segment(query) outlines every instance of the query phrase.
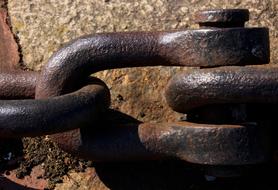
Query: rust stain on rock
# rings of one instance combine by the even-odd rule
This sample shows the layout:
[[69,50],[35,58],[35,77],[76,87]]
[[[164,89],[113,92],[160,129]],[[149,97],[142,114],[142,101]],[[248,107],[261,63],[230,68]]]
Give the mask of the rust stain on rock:
[[10,28],[7,23],[7,11],[3,9],[0,9],[0,70],[11,70],[16,68],[18,63],[20,59],[18,51],[18,46],[10,29]]
[[[43,166],[37,166],[33,168],[31,174],[28,176],[26,176],[22,179],[17,178],[16,175],[16,171],[14,170],[12,171],[8,174],[3,175],[3,181],[4,181],[2,185],[0,184],[0,189],[3,188],[4,190],[7,189],[20,189],[24,187],[27,189],[43,189],[47,188],[47,180],[42,178],[44,171],[42,167]],[[1,183],[1,179],[0,182]]]

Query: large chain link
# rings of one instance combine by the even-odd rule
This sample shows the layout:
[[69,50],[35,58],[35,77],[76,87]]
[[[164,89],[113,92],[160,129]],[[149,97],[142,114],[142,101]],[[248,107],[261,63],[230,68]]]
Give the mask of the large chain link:
[[[243,65],[250,65],[267,64],[269,60],[269,37],[267,28],[245,28],[243,23],[249,19],[249,10],[235,9],[203,11],[196,14],[196,19],[202,28],[194,30],[187,30],[159,32],[108,33],[85,36],[77,39],[64,46],[53,55],[40,73],[23,71],[0,73],[0,99],[10,99],[37,98],[33,100],[0,100],[0,138],[31,136],[51,134],[51,138],[62,148],[67,151],[85,158],[98,161],[104,161],[177,158],[193,163],[211,165],[245,165],[261,163],[268,161],[271,155],[270,147],[269,130],[260,123],[261,119],[254,116],[250,110],[251,104],[277,103],[278,99],[278,68],[261,66],[243,67]],[[110,99],[109,91],[105,83],[98,79],[89,77],[93,73],[103,70],[128,67],[157,66],[157,65],[172,66],[217,67],[206,69],[195,69],[177,74],[168,83],[165,96],[170,107],[175,111],[187,114],[187,121],[179,121],[175,123],[161,123],[153,124],[143,123],[120,112],[109,109]],[[235,65],[241,66],[229,67]]]

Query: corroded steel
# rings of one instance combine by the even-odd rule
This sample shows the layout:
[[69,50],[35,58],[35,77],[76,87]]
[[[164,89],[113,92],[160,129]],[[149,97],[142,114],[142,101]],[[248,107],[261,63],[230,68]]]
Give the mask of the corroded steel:
[[[86,87],[74,93],[44,100],[20,100],[1,101],[0,132],[1,137],[9,137],[32,136],[55,133],[81,127],[82,128],[73,132],[60,133],[53,136],[60,147],[76,155],[98,161],[144,160],[151,159],[159,159],[178,158],[193,163],[213,165],[236,165],[262,163],[269,159],[269,139],[267,139],[267,131],[253,123],[230,125],[196,124],[187,122],[147,124],[141,122],[115,111],[105,111],[109,105],[108,89],[100,80],[90,79],[97,84],[91,87]],[[180,87],[192,86],[196,88],[201,87],[207,92],[196,90],[196,97],[202,98],[203,94],[214,94],[213,105],[223,98],[227,98],[222,103],[230,102],[233,96],[237,102],[245,98],[262,98],[262,93],[269,92],[273,94],[263,94],[269,98],[268,100],[262,99],[261,102],[271,102],[276,101],[277,78],[275,74],[277,69],[275,66],[269,67],[254,66],[252,67],[225,67],[209,69],[199,69],[185,72],[175,76],[168,85],[168,90],[177,89],[184,90],[178,95],[191,95],[194,91],[186,93],[189,89],[185,90]],[[26,76],[33,78],[25,88],[31,89],[38,74],[26,72]],[[11,73],[12,79],[20,81],[24,73]],[[207,105],[208,100],[204,101],[198,100],[201,106]],[[178,83],[180,78],[184,80],[182,84]],[[236,97],[239,92],[241,98]],[[96,130],[100,126],[103,130]],[[185,81],[187,77],[192,80]],[[209,88],[200,82],[204,82]],[[224,97],[225,93],[230,97]],[[195,106],[187,109],[192,110]],[[208,89],[213,91],[207,93]],[[170,95],[174,100],[176,98]]]
[[1,88],[0,94],[0,98],[1,100],[6,99],[31,99],[35,97],[35,92],[36,84],[39,73],[31,71],[13,70],[11,71],[2,71],[0,74],[0,90]]
[[[110,94],[108,88],[97,80],[96,84],[88,85],[75,92],[61,96],[39,100],[0,100],[0,138],[31,136],[38,136],[47,134],[51,134],[77,128],[82,126],[86,126],[98,118],[101,113],[109,107],[110,101]],[[33,80],[29,83],[32,84]]]
[[[248,18],[248,14],[245,10],[237,11],[230,10],[225,13],[217,11],[209,14],[215,14],[213,28],[204,17],[199,20],[201,26],[209,27],[196,30],[187,30],[164,32],[147,32],[113,33],[98,34],[82,37],[71,42],[55,53],[43,69],[36,88],[36,98],[40,99],[63,94],[82,84],[89,75],[97,71],[116,68],[163,65],[168,66],[193,66],[210,67],[235,65],[264,64],[269,62],[268,28],[247,28],[241,27]],[[173,157],[199,164],[234,165],[251,164],[265,162],[269,157],[268,143],[260,128],[252,124],[232,125],[219,125],[197,124],[183,122],[172,124],[142,124],[138,122],[125,128],[123,124],[116,127],[116,122],[112,122],[112,127],[105,128],[103,123],[95,123],[94,127],[102,126],[102,130],[91,129],[89,126],[71,131],[52,135],[52,139],[62,148],[77,155],[99,161],[109,161],[137,159],[152,159]],[[243,14],[239,20],[233,19],[236,14]],[[106,119],[112,116],[107,114]],[[226,26],[233,26],[231,29]]]
[[270,150],[270,139],[267,139],[268,135],[266,130],[260,127],[255,124],[229,125],[197,124],[188,122],[178,122],[180,123],[156,124],[145,124],[139,128],[139,135],[147,149],[157,153],[159,153],[177,158],[193,163],[209,165],[244,165],[261,163],[269,160]]
[[[51,138],[63,149],[82,157],[97,161],[115,161],[177,158],[186,161],[199,164],[224,166],[257,164],[268,161],[270,153],[270,142],[268,138],[269,131],[260,124],[243,119],[238,119],[234,125],[228,124],[216,124],[183,122],[150,124],[141,122],[116,111],[109,110],[110,98],[109,90],[103,82],[97,79],[90,79],[89,75],[95,72],[108,69],[128,67],[155,66],[155,65],[209,67],[257,64],[265,64],[269,62],[268,28],[244,28],[244,22],[248,20],[249,14],[248,10],[229,10],[204,11],[197,14],[197,20],[202,28],[195,30],[187,30],[163,32],[139,32],[98,34],[81,37],[71,42],[56,52],[45,66],[40,74],[32,72],[21,73],[1,73],[0,87],[5,89],[0,95],[3,99],[20,98],[32,98],[35,93],[36,100],[0,100],[0,137],[36,136],[46,134],[52,134]],[[277,69],[258,67],[223,67],[218,68],[189,71],[177,75],[169,82],[166,92],[166,98],[170,106],[175,110],[181,112],[191,111],[201,107],[213,104],[264,103],[277,103]],[[14,92],[13,88],[21,88],[21,92]],[[93,84],[81,88],[89,82]]]
[[173,110],[183,113],[193,109],[208,105],[219,104],[244,103],[278,103],[278,74],[278,66],[251,66],[249,67],[222,67],[210,69],[199,69],[181,72],[173,77],[169,82],[166,88],[165,96],[168,104]]
[[111,161],[150,160],[176,158],[189,162],[194,163],[210,165],[241,165],[261,163],[268,161],[270,153],[269,146],[269,139],[267,139],[267,130],[252,123],[239,125],[216,125],[198,124],[187,122],[165,123],[157,123],[149,124],[130,119],[130,117],[115,111],[110,111],[105,114],[106,121],[101,120],[101,123],[95,123],[90,125],[99,125],[102,130],[96,130],[89,126],[85,128],[81,128],[78,133],[72,133],[67,139],[65,144],[63,138],[56,138],[61,148],[75,155],[92,160],[102,162]]
[[160,65],[171,66],[196,66],[209,67],[233,65],[264,64],[269,63],[269,37],[267,28],[251,28],[236,27],[232,28],[205,28],[194,30],[187,30],[164,32],[142,32],[120,33],[108,33],[85,36],[75,40],[69,43],[55,53],[44,67],[36,89],[36,98],[40,98],[58,95],[71,91],[71,87],[75,86],[77,82],[82,83],[82,79],[97,71],[116,68],[150,66]]

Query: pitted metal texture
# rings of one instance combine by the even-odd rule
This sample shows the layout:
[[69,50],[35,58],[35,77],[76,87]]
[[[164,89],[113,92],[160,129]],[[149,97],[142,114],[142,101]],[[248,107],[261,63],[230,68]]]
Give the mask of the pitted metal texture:
[[[271,141],[269,128],[263,126],[259,119],[252,120],[248,117],[242,117],[249,112],[245,108],[245,104],[267,104],[277,103],[278,91],[277,68],[266,66],[243,66],[248,65],[268,64],[269,60],[269,37],[267,28],[244,28],[244,22],[249,19],[249,11],[244,9],[238,10],[230,9],[205,11],[197,14],[197,20],[202,29],[190,30],[151,32],[106,33],[84,36],[79,38],[67,44],[53,55],[40,73],[30,72],[3,72],[0,76],[0,87],[4,89],[0,94],[1,99],[23,99],[36,97],[36,100],[0,100],[0,137],[12,137],[33,136],[49,134],[51,138],[63,149],[78,156],[96,161],[112,161],[170,159],[178,159],[197,164],[224,166],[236,166],[265,163],[271,158]],[[202,67],[175,75],[170,81],[166,89],[166,98],[169,105],[176,111],[189,114],[188,121],[183,121],[171,123],[144,123],[120,112],[109,109],[110,101],[109,89],[101,80],[88,78],[90,74],[103,70],[128,67],[157,66],[156,65]],[[198,122],[198,114],[202,115]],[[216,122],[219,118],[224,120]],[[214,106],[213,110],[208,106]]]
[[[172,66],[211,67],[219,66],[269,64],[269,33],[268,28],[259,27],[251,28],[244,28],[244,25],[237,25],[238,22],[244,22],[248,20],[249,16],[248,10],[242,9],[237,10],[233,9],[219,10],[202,11],[196,14],[201,18],[195,20],[200,23],[207,22],[206,17],[213,18],[214,27],[204,27],[194,30],[165,31],[159,32],[145,32],[107,33],[90,35],[81,37],[67,44],[53,55],[44,67],[36,89],[36,98],[40,98],[58,95],[68,92],[74,86],[88,76],[93,73],[103,70],[128,67],[157,66],[157,65]],[[223,27],[223,24],[228,24],[235,21],[236,26]]]
[[35,97],[35,92],[36,84],[38,77],[39,73],[31,71],[12,70],[14,71],[1,71],[0,76],[0,90],[1,88],[0,94],[0,98],[1,100],[8,99],[31,99]]
[[[102,130],[96,130],[91,127],[80,128],[77,133],[71,133],[70,142],[76,142],[71,144],[63,143],[63,138],[56,138],[61,148],[77,156],[99,162],[131,161],[138,160],[153,160],[178,159],[197,164],[210,165],[245,165],[265,163],[270,160],[270,139],[268,139],[267,130],[258,126],[254,123],[247,123],[240,125],[225,125],[199,124],[188,122],[164,123],[142,123],[118,112],[114,111],[108,111],[104,117],[113,119],[98,124]],[[117,116],[117,120],[112,118]]]
[[[103,112],[110,106],[110,95],[108,87],[103,82],[98,79],[91,79],[91,84],[88,85],[75,92],[68,94],[51,98],[36,100],[0,100],[0,138],[9,138],[13,137],[15,138],[27,136],[38,136],[56,133],[66,131],[87,125],[96,120],[100,115]],[[20,73],[14,78],[13,82],[8,85],[15,88],[21,82],[22,76],[28,76],[27,79],[32,77],[32,79],[28,85],[22,86],[23,92],[27,92],[25,95],[34,94],[35,90],[33,87],[33,93],[29,93],[30,87],[32,87],[33,83],[36,79],[37,75],[33,73],[26,73],[26,75]],[[10,99],[14,94],[9,94]],[[15,94],[16,98],[19,94]]]
[[178,112],[185,113],[190,110],[198,108],[203,106],[217,104],[264,103],[278,103],[278,90],[277,86],[278,76],[277,74],[278,70],[277,66],[248,66],[244,67],[222,67],[210,69],[198,69],[179,73],[170,80],[166,88],[165,95],[168,105],[174,110]]

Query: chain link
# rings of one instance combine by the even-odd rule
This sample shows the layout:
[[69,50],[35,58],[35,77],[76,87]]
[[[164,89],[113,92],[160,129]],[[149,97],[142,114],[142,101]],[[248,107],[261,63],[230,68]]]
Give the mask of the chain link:
[[[269,161],[271,154],[271,145],[269,128],[262,125],[262,118],[256,117],[250,109],[251,104],[262,104],[277,103],[278,97],[277,68],[268,66],[243,67],[243,65],[250,65],[267,64],[269,60],[269,37],[267,28],[245,28],[243,23],[249,19],[248,9],[219,10],[203,11],[196,14],[196,20],[200,25],[201,29],[159,32],[104,33],[81,37],[71,42],[56,52],[45,66],[40,73],[23,71],[0,73],[0,99],[17,99],[36,98],[28,100],[0,100],[0,138],[44,135],[51,134],[51,139],[57,143],[63,149],[84,158],[98,161],[166,159],[171,158],[177,158],[192,163],[221,166],[258,164]],[[196,69],[177,74],[170,80],[166,88],[165,96],[170,107],[179,112],[187,114],[187,121],[178,121],[174,123],[159,123],[153,124],[143,123],[123,113],[109,109],[110,101],[109,91],[105,83],[98,79],[89,77],[93,73],[103,70],[128,67],[157,66],[157,65],[172,66],[215,67],[207,69]],[[242,65],[235,67],[229,67],[234,65]]]

